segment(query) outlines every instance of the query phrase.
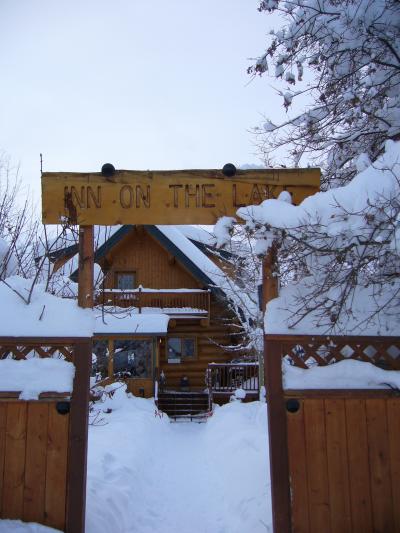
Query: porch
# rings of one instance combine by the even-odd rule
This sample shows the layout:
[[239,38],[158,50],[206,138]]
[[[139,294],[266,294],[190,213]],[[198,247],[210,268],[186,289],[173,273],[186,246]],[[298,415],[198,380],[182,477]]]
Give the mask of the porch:
[[208,364],[205,374],[205,382],[206,388],[191,387],[188,381],[181,381],[181,386],[173,388],[164,388],[158,377],[155,382],[154,396],[156,405],[160,411],[175,419],[184,418],[204,418],[212,412],[213,402],[221,405],[228,402],[237,389],[245,390],[245,396],[241,399],[246,402],[258,400],[259,396],[259,366],[257,362],[232,363],[220,364],[212,363]]
[[253,401],[259,399],[259,366],[258,362],[242,362],[238,363],[209,363],[206,373],[206,379],[207,387],[212,398],[212,402],[219,404],[227,403],[234,392],[238,389],[244,390],[245,394],[243,401]]

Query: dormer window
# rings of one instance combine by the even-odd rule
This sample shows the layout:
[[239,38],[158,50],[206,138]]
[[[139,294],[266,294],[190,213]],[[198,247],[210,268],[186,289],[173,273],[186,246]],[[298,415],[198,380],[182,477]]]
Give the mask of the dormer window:
[[115,275],[115,288],[119,289],[120,290],[132,290],[137,287],[136,286],[136,273],[134,272],[116,272]]

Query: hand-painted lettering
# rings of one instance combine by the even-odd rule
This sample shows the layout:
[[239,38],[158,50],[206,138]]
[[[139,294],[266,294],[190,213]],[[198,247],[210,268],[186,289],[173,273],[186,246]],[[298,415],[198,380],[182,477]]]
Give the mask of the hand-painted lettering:
[[101,208],[101,187],[97,185],[97,193],[94,192],[91,186],[87,186],[87,206],[88,208],[92,207],[92,201],[93,203],[93,207],[100,208]]
[[215,207],[215,203],[213,202],[212,201],[214,197],[213,192],[212,192],[206,189],[211,188],[215,188],[215,184],[204,184],[201,186],[202,190],[202,207],[205,208],[211,208]]
[[243,207],[247,204],[238,202],[237,187],[236,183],[235,185],[234,183],[232,186],[232,193],[233,207],[236,208]]
[[68,196],[74,206],[82,209],[93,208],[91,207],[100,208],[101,206],[101,187],[97,186],[95,191],[91,186],[81,186],[80,188],[73,186],[69,187],[67,185],[64,189],[64,197]]
[[[190,206],[190,199],[193,198],[195,199],[195,208],[200,207],[200,188],[198,184],[194,186],[190,185],[191,184],[186,184],[185,187],[185,208],[189,208]],[[193,188],[195,189],[193,192]]]
[[136,208],[139,208],[142,202],[144,207],[149,208],[150,208],[150,185],[146,185],[146,192],[144,192],[141,186],[142,185],[137,185],[136,188]]
[[75,186],[71,186],[71,197],[73,204],[80,208],[85,208],[86,206],[86,202],[85,187],[83,186],[80,187],[80,194],[78,194],[78,190]]
[[319,169],[267,169],[258,171],[242,171],[232,178],[228,178],[215,172],[196,170],[159,172],[119,171],[111,181],[96,173],[42,173],[43,207],[43,221],[51,224],[66,220],[73,224],[177,224],[181,223],[208,224],[214,223],[217,216],[235,216],[238,208],[248,205],[259,204],[269,198],[275,198],[283,190],[289,190],[293,195],[293,203],[298,205],[305,197],[318,191],[319,177]]
[[178,195],[179,189],[183,187],[182,185],[178,184],[173,184],[168,186],[170,187],[168,188],[173,189],[173,204],[174,208],[178,208],[179,206],[179,197]]
[[262,196],[257,184],[254,184],[251,191],[250,198],[250,204],[260,204],[263,200]]
[[134,203],[134,195],[133,188],[129,185],[123,185],[120,190],[120,203],[121,207],[125,209],[132,208]]

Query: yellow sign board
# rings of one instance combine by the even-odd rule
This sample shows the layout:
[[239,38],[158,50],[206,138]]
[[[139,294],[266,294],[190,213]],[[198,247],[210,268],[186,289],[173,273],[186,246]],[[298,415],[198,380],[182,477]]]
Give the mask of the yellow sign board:
[[238,208],[249,205],[257,205],[266,199],[277,197],[283,189],[291,193],[295,204],[299,203],[306,197],[318,191],[320,182],[320,171],[317,167],[306,169],[280,169],[238,170],[233,177],[225,177],[220,170],[142,171],[132,171],[118,170],[112,177],[105,177],[100,173],[82,173],[46,172],[42,174],[42,216],[44,224],[56,224],[68,222],[72,224],[91,225],[146,224],[214,224],[222,215],[235,216]]

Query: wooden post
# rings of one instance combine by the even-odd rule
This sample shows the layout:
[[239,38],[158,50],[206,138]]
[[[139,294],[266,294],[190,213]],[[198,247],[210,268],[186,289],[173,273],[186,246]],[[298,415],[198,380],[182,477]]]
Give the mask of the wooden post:
[[[277,249],[278,251],[277,243],[274,241],[271,246],[263,261],[262,268],[262,283],[261,308],[264,315],[265,313],[267,303],[278,296],[278,291],[277,262]],[[259,388],[265,385],[264,374],[265,376],[264,367],[264,360],[263,355],[259,355]]]
[[88,421],[89,407],[89,395],[92,343],[92,339],[83,339],[74,346],[74,363],[76,370],[73,393],[71,400],[68,470],[68,489],[66,507],[66,533],[85,533],[85,525],[86,490],[87,468]]
[[273,526],[273,530],[280,533],[291,533],[291,509],[288,452],[286,412],[282,384],[282,356],[280,343],[276,341],[268,341],[268,336],[264,336],[265,381],[267,394],[268,413],[269,447],[271,487]]
[[265,314],[265,307],[268,302],[278,296],[278,287],[277,266],[277,254],[278,248],[276,242],[273,242],[269,250],[264,259],[263,264],[263,282],[262,299],[263,311]]
[[[264,377],[267,397],[268,411],[269,446],[272,506],[273,522],[273,530],[280,533],[291,533],[291,511],[288,454],[286,414],[282,384],[282,360],[281,347],[278,342],[268,342],[268,336],[264,334]],[[263,275],[262,306],[264,313],[267,303],[278,295],[277,261],[277,244],[273,243],[263,262]]]
[[87,226],[81,225],[79,228],[79,262],[78,285],[78,306],[85,308],[92,308],[94,299],[93,296],[93,290],[94,276],[93,272],[94,262],[94,230],[93,226]]
[[[71,414],[68,486],[67,503],[67,516],[66,533],[85,533],[85,527],[87,460],[89,400],[89,395],[92,349],[92,339],[75,344],[74,362],[76,371],[74,382],[74,387],[71,402]],[[78,283],[78,305],[83,308],[93,308],[93,297],[94,235],[93,226],[79,226],[79,260]]]

